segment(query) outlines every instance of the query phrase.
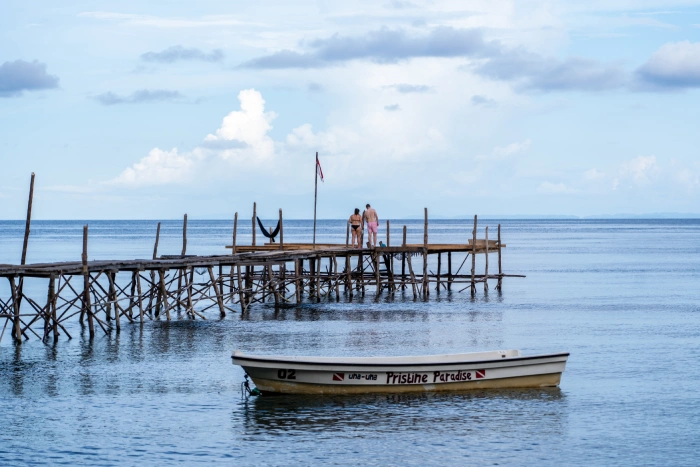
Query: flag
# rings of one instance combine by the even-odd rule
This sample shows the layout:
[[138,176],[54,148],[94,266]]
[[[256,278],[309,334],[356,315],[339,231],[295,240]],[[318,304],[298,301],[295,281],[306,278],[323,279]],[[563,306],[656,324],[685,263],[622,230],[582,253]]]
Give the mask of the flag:
[[324,182],[324,178],[320,162],[317,157],[316,162],[317,160],[317,174],[321,181]]

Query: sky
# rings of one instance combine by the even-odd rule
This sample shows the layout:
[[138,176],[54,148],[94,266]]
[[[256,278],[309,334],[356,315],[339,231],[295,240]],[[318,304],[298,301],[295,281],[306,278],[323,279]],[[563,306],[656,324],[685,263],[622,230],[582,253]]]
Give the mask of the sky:
[[667,0],[545,1],[460,1],[420,0],[253,2],[209,0],[170,2],[2,0],[0,18],[0,219],[20,219],[25,216],[30,173],[36,172],[34,219],[121,219],[232,218],[235,211],[249,217],[255,200],[261,217],[275,218],[280,207],[287,218],[313,218],[315,157],[317,151],[325,178],[318,188],[318,218],[344,218],[370,202],[383,218],[419,217],[427,206],[432,216],[509,215],[598,215],[700,212],[700,1]]

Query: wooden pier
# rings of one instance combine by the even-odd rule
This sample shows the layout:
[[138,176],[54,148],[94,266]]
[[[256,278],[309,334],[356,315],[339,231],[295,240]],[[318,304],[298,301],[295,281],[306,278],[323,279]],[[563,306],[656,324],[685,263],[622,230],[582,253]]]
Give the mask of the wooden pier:
[[[31,214],[31,190],[21,265],[0,265],[0,277],[9,280],[9,294],[0,298],[0,320],[4,320],[0,340],[8,327],[13,338],[19,342],[32,337],[57,340],[61,334],[71,338],[66,322],[76,319],[88,328],[91,338],[99,328],[104,332],[119,331],[123,323],[140,323],[154,319],[207,318],[213,310],[222,318],[228,313],[248,313],[254,304],[268,302],[276,308],[314,302],[348,300],[373,292],[375,299],[400,294],[416,300],[428,300],[431,292],[468,290],[475,296],[479,283],[488,291],[490,281],[495,282],[495,289],[501,291],[503,277],[524,277],[502,273],[502,248],[500,224],[494,240],[489,239],[488,226],[484,230],[484,238],[477,239],[477,216],[467,244],[436,244],[428,242],[428,210],[425,210],[423,244],[407,244],[405,225],[397,246],[392,246],[390,221],[386,222],[386,246],[374,248],[353,248],[348,244],[349,226],[345,244],[308,244],[284,242],[284,225],[280,209],[279,243],[256,244],[254,206],[252,245],[237,245],[238,213],[234,217],[231,254],[208,256],[187,255],[187,215],[183,223],[183,247],[180,255],[157,255],[161,223],[157,225],[153,255],[151,259],[89,261],[88,256],[88,225],[83,227],[83,251],[81,261],[37,264],[25,264]],[[46,295],[33,296],[25,291],[25,280],[44,279]],[[486,257],[483,274],[476,273],[476,254]],[[493,254],[497,259],[496,273],[490,273],[488,259]],[[429,256],[437,260],[436,271],[428,271]],[[453,261],[453,254],[464,257],[460,265]]]

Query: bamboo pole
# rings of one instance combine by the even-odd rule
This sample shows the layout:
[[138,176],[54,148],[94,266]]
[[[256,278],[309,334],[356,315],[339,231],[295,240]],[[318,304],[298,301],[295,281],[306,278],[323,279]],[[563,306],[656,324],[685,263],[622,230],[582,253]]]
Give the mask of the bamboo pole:
[[284,241],[283,234],[284,230],[283,225],[283,212],[281,208],[279,210],[279,218],[280,230],[279,234],[280,238],[279,245],[279,249],[282,250],[284,249]]
[[485,263],[484,288],[484,292],[488,292],[488,282],[489,266],[489,262],[488,239],[488,226],[486,226],[485,229]]
[[[405,281],[406,283],[406,257],[408,253],[404,250],[402,254],[401,282],[402,286],[402,290],[405,290],[406,286]],[[402,247],[406,248],[407,232],[407,226],[403,225]]]
[[256,216],[257,218],[256,209],[257,206],[255,201],[253,207],[252,228],[252,245],[255,246],[256,244]]
[[501,292],[502,284],[502,278],[503,272],[502,274],[501,251],[501,226],[502,225],[498,224],[497,238],[498,250],[498,279],[496,289]]
[[26,221],[22,253],[21,260],[21,265],[26,265],[26,256],[28,247],[28,243],[30,232],[31,220],[31,216],[33,200],[34,184],[35,179],[35,175],[32,171],[31,175],[29,196],[28,201]]
[[476,250],[477,228],[477,215],[474,216],[474,221],[472,235],[472,253],[471,251],[472,256],[471,279],[471,283],[470,287],[471,291],[471,295],[474,296],[476,292],[475,276],[476,258]]
[[332,259],[334,267],[335,272],[334,275],[335,275],[334,280],[334,285],[336,296],[336,301],[339,301],[340,297],[339,293],[338,272],[338,264],[336,255],[332,255]]
[[156,235],[154,244],[153,257],[154,260],[157,259],[158,248],[160,231],[161,229],[161,222],[158,222],[157,227]]
[[423,258],[423,294],[424,298],[427,298],[429,294],[429,288],[428,265],[427,267],[428,259],[428,209],[424,207],[424,235]]
[[372,259],[374,263],[375,269],[376,291],[376,299],[378,299],[380,294],[382,290],[381,278],[380,273],[380,256],[376,250],[372,254]]
[[437,282],[436,289],[440,293],[441,281],[441,257],[442,253],[440,252],[439,251],[438,256],[437,268],[436,281]]
[[[168,301],[168,294],[165,281],[165,269],[159,269],[158,271],[160,282],[160,302],[162,303],[166,316],[167,320],[170,321],[170,309]],[[156,311],[159,313],[159,310]]]

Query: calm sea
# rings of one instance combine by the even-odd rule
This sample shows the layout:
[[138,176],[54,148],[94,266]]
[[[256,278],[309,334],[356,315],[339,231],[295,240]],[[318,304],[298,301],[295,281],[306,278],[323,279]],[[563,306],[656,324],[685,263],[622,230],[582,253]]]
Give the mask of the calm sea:
[[[699,465],[700,456],[700,220],[502,220],[504,271],[528,277],[506,279],[502,293],[480,291],[473,300],[468,293],[432,292],[429,302],[413,301],[411,294],[393,299],[368,295],[362,300],[307,304],[278,311],[266,305],[255,306],[248,316],[211,314],[208,320],[148,321],[144,326],[123,324],[121,334],[99,335],[91,343],[75,324],[72,341],[62,337],[58,344],[45,345],[34,339],[15,347],[6,331],[0,346],[0,465],[36,464],[143,465],[192,464],[265,465]],[[491,391],[433,395],[241,398],[242,371],[229,362],[233,349],[265,354],[322,355],[412,355],[514,348],[527,354],[564,351],[572,353],[559,389]],[[151,257],[156,221],[90,221],[90,259]],[[80,259],[82,222],[34,222],[27,261],[31,262]],[[189,220],[187,253],[220,254],[231,235],[231,222]],[[23,222],[0,222],[0,263],[19,263]],[[431,221],[431,242],[465,242],[471,228],[469,221]],[[160,253],[178,255],[182,246],[180,222],[168,221],[163,224]],[[342,221],[321,221],[318,240],[344,242],[346,228]],[[285,240],[309,240],[310,221],[286,221]],[[394,242],[399,240],[400,225],[409,224],[409,242],[422,240],[422,221],[392,221]],[[492,239],[499,221],[480,221],[479,238],[488,224]],[[38,297],[45,297],[45,283],[27,284]],[[250,243],[250,225],[243,225],[240,242]],[[7,299],[7,284],[1,283],[0,298]]]

